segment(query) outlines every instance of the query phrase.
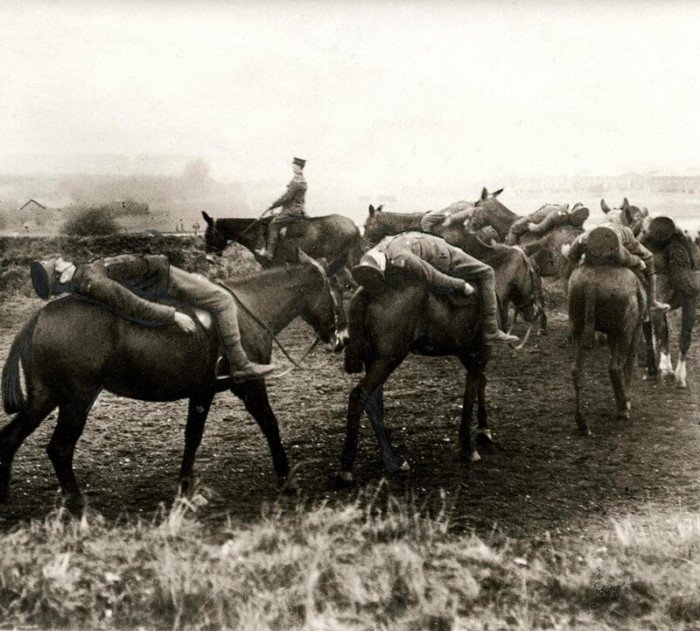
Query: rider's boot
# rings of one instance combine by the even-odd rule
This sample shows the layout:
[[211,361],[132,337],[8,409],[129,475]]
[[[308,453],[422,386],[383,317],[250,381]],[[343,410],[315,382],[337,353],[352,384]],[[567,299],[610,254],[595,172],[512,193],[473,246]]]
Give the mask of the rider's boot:
[[253,362],[248,358],[240,341],[230,346],[226,347],[227,354],[231,365],[231,377],[233,383],[241,383],[252,380],[263,379],[271,374],[277,367],[273,364],[260,364]]

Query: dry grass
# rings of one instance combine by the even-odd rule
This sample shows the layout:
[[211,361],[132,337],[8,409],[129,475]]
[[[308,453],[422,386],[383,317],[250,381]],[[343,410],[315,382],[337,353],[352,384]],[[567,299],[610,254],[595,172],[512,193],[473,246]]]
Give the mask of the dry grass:
[[551,540],[527,543],[513,541],[485,542],[473,536],[451,534],[447,512],[431,517],[402,502],[390,500],[378,510],[376,496],[363,496],[343,507],[315,506],[284,513],[276,508],[248,527],[212,529],[196,518],[197,503],[205,501],[199,494],[192,500],[181,500],[152,523],[109,525],[97,515],[77,522],[57,511],[44,521],[29,523],[0,538],[0,625],[79,628],[260,629],[349,629],[596,628],[691,628],[700,617],[699,517],[685,514],[666,519],[628,519],[614,523],[595,546],[581,542],[556,549]]

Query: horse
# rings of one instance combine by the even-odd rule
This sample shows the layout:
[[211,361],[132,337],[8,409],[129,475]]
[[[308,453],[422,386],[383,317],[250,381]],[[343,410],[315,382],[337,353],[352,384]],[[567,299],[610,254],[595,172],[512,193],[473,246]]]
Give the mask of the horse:
[[484,394],[486,382],[484,371],[489,358],[489,347],[484,345],[478,301],[473,295],[455,302],[430,290],[426,285],[412,280],[402,280],[390,284],[378,292],[368,292],[361,288],[351,301],[350,312],[351,343],[346,349],[346,371],[359,372],[364,364],[365,374],[351,391],[348,402],[346,435],[337,479],[345,485],[354,482],[353,467],[356,458],[360,417],[364,408],[370,420],[378,441],[385,467],[392,473],[409,469],[408,463],[395,454],[384,428],[383,385],[392,373],[410,353],[432,356],[457,356],[467,372],[459,436],[462,458],[474,461],[479,459],[478,454],[471,446],[471,420],[474,403],[478,397],[478,443],[488,446],[492,441],[488,428]]
[[[544,312],[541,280],[521,248],[507,246],[503,244],[487,245],[473,233],[456,224],[452,224],[445,226],[436,226],[433,233],[443,238],[450,244],[493,267],[496,278],[496,291],[499,307],[499,325],[504,331],[507,327],[509,305],[512,303],[525,320],[531,323],[539,316],[541,329],[546,328],[546,316]],[[420,221],[425,213],[396,213],[383,211],[382,206],[376,207],[369,205],[369,214],[364,225],[364,236],[369,245],[374,245],[385,237],[407,231],[420,231]]]
[[[177,305],[195,319],[198,328],[190,335],[173,326],[150,328],[120,317],[101,304],[71,294],[48,303],[32,317],[15,338],[2,374],[2,390],[5,412],[16,415],[0,432],[0,503],[7,502],[12,462],[17,449],[55,407],[59,408],[58,421],[47,449],[69,511],[79,514],[85,505],[72,465],[74,451],[94,401],[103,389],[123,397],[149,401],[172,401],[189,398],[184,452],[179,476],[181,491],[190,490],[196,451],[200,443],[211,402],[216,393],[230,389],[242,402],[257,422],[267,440],[280,487],[293,490],[296,484],[289,477],[289,463],[280,438],[277,419],[270,405],[264,379],[232,385],[230,377],[216,377],[221,345],[209,313]],[[318,263],[300,252],[301,264],[268,270],[224,283],[239,303],[239,323],[245,352],[253,361],[269,363],[273,344],[271,338],[299,315],[315,329],[319,337],[329,343],[336,330],[334,303],[325,269]],[[21,387],[20,362],[26,378],[26,400]]]
[[630,418],[631,403],[629,397],[629,389],[634,366],[635,347],[643,321],[646,305],[646,295],[640,281],[631,269],[619,266],[582,264],[573,270],[568,283],[568,309],[573,347],[572,376],[575,395],[575,419],[578,429],[585,435],[591,434],[582,412],[581,399],[581,384],[584,347],[592,345],[594,331],[604,333],[607,337],[611,355],[609,373],[615,396],[618,418],[626,420]]
[[[658,299],[669,304],[672,311],[681,310],[681,325],[679,335],[679,354],[675,370],[674,371],[670,349],[668,313],[651,314],[655,338],[658,344],[658,367],[662,380],[671,377],[678,388],[687,388],[687,354],[691,345],[697,299],[675,289],[683,284],[683,275],[692,275],[695,279],[695,284],[700,288],[700,272],[694,270],[699,259],[696,245],[688,238],[685,248],[670,244],[662,251],[654,251]],[[647,228],[651,217],[645,216],[640,239],[646,244]]]
[[[527,233],[520,238],[519,244],[534,264],[538,274],[542,277],[552,277],[566,280],[570,272],[566,259],[561,255],[561,249],[563,245],[571,243],[576,237],[585,231],[581,228],[577,228],[572,225],[560,225],[553,228],[543,236]],[[488,226],[492,226],[499,235],[499,240],[503,241],[508,233],[512,224],[522,217],[503,205],[498,198],[503,189],[490,194],[484,187],[480,198],[475,204],[475,208],[469,223],[469,229],[473,231],[482,230]]]

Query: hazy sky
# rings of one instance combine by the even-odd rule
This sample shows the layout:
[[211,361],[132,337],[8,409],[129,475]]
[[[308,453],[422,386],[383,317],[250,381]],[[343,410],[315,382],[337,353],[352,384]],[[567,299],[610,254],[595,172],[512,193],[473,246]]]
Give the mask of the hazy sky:
[[614,173],[646,168],[683,169],[700,166],[700,36],[700,3],[646,2],[353,2],[56,2],[0,2],[0,153],[91,154],[186,154],[211,156],[215,176],[223,178],[288,178],[291,155],[306,157],[316,182],[437,184],[499,175]]

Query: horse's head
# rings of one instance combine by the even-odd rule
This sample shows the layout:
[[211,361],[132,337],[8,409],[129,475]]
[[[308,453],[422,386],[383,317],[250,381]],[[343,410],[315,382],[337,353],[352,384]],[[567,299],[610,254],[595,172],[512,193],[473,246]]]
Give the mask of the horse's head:
[[308,285],[304,292],[304,301],[301,307],[300,317],[311,326],[324,343],[332,345],[335,351],[341,350],[344,342],[345,332],[338,331],[338,323],[337,319],[338,309],[342,309],[342,304],[338,295],[332,286],[327,271],[322,263],[305,254],[302,250],[298,250],[299,263],[308,268]]
[[502,193],[503,189],[500,189],[490,194],[487,189],[483,187],[480,199],[475,202],[475,207],[469,223],[469,229],[473,231],[477,231],[492,223],[491,221],[495,215],[513,214],[496,198]]
[[207,227],[204,235],[205,241],[205,250],[208,252],[213,252],[220,254],[225,250],[229,242],[226,236],[221,233],[221,231],[217,230],[216,221],[203,210],[202,215]]
[[601,201],[601,208],[606,215],[607,220],[612,223],[617,223],[629,227],[637,237],[644,228],[645,220],[648,220],[649,213],[646,208],[641,209],[636,206],[630,205],[626,196],[619,208],[610,208],[603,198]]
[[375,245],[383,238],[391,234],[388,230],[389,226],[387,224],[384,213],[382,212],[383,204],[376,207],[370,204],[368,216],[364,224],[364,237],[371,245]]

